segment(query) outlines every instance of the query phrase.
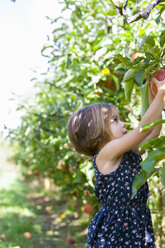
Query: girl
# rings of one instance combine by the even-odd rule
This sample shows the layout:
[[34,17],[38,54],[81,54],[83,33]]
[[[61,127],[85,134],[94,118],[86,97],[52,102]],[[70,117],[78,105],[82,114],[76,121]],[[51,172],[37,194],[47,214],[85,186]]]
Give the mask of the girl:
[[89,225],[88,236],[88,242],[86,248],[146,248],[155,248],[153,229],[150,212],[147,204],[149,191],[147,182],[138,191],[135,197],[131,200],[133,178],[142,169],[138,166],[141,160],[140,154],[144,153],[138,149],[140,145],[150,139],[159,135],[161,127],[159,126],[142,131],[139,130],[143,125],[161,118],[161,115],[164,104],[165,96],[165,81],[160,82],[154,79],[152,79],[157,86],[158,91],[155,97],[152,93],[149,85],[149,94],[150,106],[142,118],[138,126],[133,130],[128,133],[125,127],[125,123],[120,120],[119,114],[113,105],[99,103],[88,106],[76,112],[70,119],[68,123],[68,132],[71,142],[76,150],[84,155],[94,156],[93,161],[96,182],[95,189],[95,193],[102,207],[97,213]]

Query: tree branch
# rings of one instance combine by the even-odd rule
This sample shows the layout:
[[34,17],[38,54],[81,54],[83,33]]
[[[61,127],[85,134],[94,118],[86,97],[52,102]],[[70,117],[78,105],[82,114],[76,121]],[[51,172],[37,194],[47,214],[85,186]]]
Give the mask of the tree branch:
[[125,19],[127,24],[129,24],[133,22],[137,21],[143,18],[143,19],[147,19],[149,16],[154,7],[158,5],[161,1],[162,0],[153,0],[151,4],[149,4],[149,5],[145,10],[137,12],[134,16],[128,16],[127,12],[126,11],[126,7],[128,2],[127,0],[124,6],[124,7],[115,6],[119,11],[120,15],[124,16]]

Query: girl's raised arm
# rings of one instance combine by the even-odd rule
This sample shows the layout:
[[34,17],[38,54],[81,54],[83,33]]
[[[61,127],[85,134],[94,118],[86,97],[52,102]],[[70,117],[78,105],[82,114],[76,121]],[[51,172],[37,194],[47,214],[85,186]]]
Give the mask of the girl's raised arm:
[[121,156],[126,152],[136,147],[143,142],[146,138],[146,137],[150,135],[154,129],[155,128],[150,128],[146,130],[142,131],[141,132],[141,127],[146,124],[149,123],[154,122],[160,118],[164,104],[165,98],[165,80],[161,81],[162,82],[155,80],[156,86],[157,84],[158,91],[156,95],[148,109],[142,118],[138,126],[138,127],[126,134],[118,138],[113,139],[102,148],[99,155],[100,159],[106,161],[116,161],[117,158]]
[[[143,150],[139,150],[140,145],[141,145],[146,142],[150,140],[155,137],[158,137],[160,135],[160,131],[161,131],[162,126],[161,124],[156,126],[155,126],[152,131],[139,145],[132,149],[135,150],[138,154],[142,155],[145,151],[143,148]],[[151,105],[155,97],[155,94],[153,94],[152,89],[152,84],[151,79],[148,83],[149,93],[149,106]],[[159,119],[162,119],[162,114],[161,112]]]

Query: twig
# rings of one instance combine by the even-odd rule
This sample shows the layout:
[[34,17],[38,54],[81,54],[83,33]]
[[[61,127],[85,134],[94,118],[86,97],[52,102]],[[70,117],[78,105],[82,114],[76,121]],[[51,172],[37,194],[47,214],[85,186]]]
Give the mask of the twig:
[[125,4],[124,4],[123,8],[126,9],[128,2],[128,0],[126,0]]
[[133,22],[137,21],[143,18],[143,19],[147,19],[149,16],[154,7],[158,5],[159,4],[161,0],[153,0],[151,4],[148,5],[148,6],[145,10],[137,12],[134,16],[128,16],[127,12],[126,11],[126,7],[128,3],[128,1],[126,1],[125,5],[124,3],[124,7],[115,6],[119,11],[120,15],[124,16],[125,19],[127,24],[129,24]]

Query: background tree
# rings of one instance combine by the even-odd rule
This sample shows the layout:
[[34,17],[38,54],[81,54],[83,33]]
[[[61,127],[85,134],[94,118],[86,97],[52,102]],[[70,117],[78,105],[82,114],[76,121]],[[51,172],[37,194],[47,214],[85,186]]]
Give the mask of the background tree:
[[[76,153],[72,148],[67,135],[67,122],[70,115],[78,109],[86,105],[98,102],[105,102],[114,104],[122,114],[121,118],[127,122],[127,129],[131,130],[136,123],[135,116],[139,119],[148,106],[147,97],[147,82],[156,70],[163,68],[165,51],[165,32],[163,27],[165,22],[163,14],[165,5],[164,1],[136,1],[130,1],[88,0],[84,1],[72,0],[65,0],[62,16],[51,21],[53,31],[42,51],[42,55],[48,58],[48,70],[42,82],[34,79],[37,92],[29,102],[22,102],[17,109],[24,112],[20,125],[17,129],[9,130],[9,136],[14,148],[13,158],[17,164],[21,164],[25,174],[29,171],[38,171],[39,175],[51,178],[55,184],[60,186],[62,195],[73,199],[72,210],[80,212],[85,209],[86,204],[91,205],[94,213],[100,207],[97,202],[93,191],[94,181],[94,173],[91,159]],[[151,191],[154,196],[151,200],[150,205],[153,213],[154,225],[158,242],[163,246],[163,211],[164,207],[163,200],[164,189],[159,180],[160,175],[158,165],[161,169],[161,181],[165,185],[165,168],[163,161],[165,154],[164,136],[152,140],[144,145],[147,150],[147,156],[142,165],[142,173],[135,179],[134,194],[140,185],[149,178],[152,183]],[[131,60],[131,55],[139,52],[140,57]]]

